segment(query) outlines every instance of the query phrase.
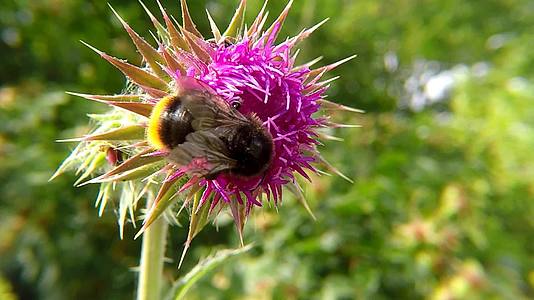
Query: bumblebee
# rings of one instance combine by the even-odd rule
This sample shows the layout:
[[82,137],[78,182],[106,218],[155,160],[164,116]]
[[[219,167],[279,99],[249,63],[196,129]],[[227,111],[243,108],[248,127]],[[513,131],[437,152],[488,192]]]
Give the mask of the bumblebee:
[[271,134],[262,126],[262,122],[255,114],[245,115],[239,112],[240,102],[236,101],[229,104],[196,80],[189,78],[187,83],[178,89],[178,93],[161,98],[153,109],[148,125],[147,134],[147,140],[154,148],[167,151],[167,160],[177,165],[183,166],[189,174],[214,180],[221,172],[243,177],[253,177],[262,174],[269,166],[272,159],[274,146]]

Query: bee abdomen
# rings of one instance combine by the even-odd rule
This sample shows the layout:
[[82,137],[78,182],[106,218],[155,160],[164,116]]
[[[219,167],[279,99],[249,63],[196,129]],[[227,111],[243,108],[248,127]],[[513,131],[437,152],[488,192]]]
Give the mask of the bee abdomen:
[[160,100],[154,108],[150,121],[148,131],[148,140],[152,146],[159,149],[166,148],[171,149],[185,142],[185,137],[194,130],[191,125],[192,117],[188,110],[183,105],[180,97],[174,95],[172,96],[168,96]]
[[234,174],[247,177],[255,176],[260,174],[266,170],[270,164],[274,147],[272,139],[269,133],[264,130],[258,125],[249,124],[239,128],[231,139],[227,142],[231,157],[237,161],[237,165],[231,170]]

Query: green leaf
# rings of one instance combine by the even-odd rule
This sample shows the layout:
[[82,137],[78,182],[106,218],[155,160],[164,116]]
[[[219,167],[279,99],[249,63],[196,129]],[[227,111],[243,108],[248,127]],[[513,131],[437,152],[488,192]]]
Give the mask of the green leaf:
[[[266,19],[265,18],[264,14],[268,1],[265,1],[262,8],[254,20],[255,20],[250,27],[247,33],[247,35],[251,36],[251,35],[259,33],[262,29]],[[268,12],[265,14],[268,15]]]
[[202,38],[202,34],[196,29],[196,26],[193,21],[190,15],[188,8],[187,2],[188,1],[184,0],[179,1],[181,2],[182,16],[183,26],[187,31],[192,33],[197,36],[197,37]]
[[82,43],[94,51],[98,54],[103,58],[113,65],[134,82],[139,85],[151,89],[157,90],[163,93],[168,89],[167,83],[155,75],[144,70],[127,62],[111,56],[82,41]]
[[160,53],[149,44],[132,29],[122,18],[108,2],[108,5],[113,12],[121,23],[125,29],[135,45],[139,52],[143,57],[146,61],[150,67],[159,78],[165,80],[169,79],[170,80],[169,76],[163,69],[160,65],[164,60]]
[[165,28],[154,16],[151,12],[141,0],[139,0],[140,3],[147,14],[148,15],[157,31],[158,36],[163,39],[168,40],[169,38],[169,36]]
[[175,196],[177,196],[177,182],[180,177],[177,177],[173,179],[170,179],[175,171],[171,170],[168,174],[165,180],[161,186],[151,208],[148,210],[147,215],[142,227],[139,231],[135,236],[134,239],[138,237],[154,222],[159,218],[170,205],[174,200]]
[[145,127],[138,125],[127,125],[125,126],[102,133],[93,134],[81,138],[82,141],[116,141],[137,140],[143,140],[145,133]]
[[145,178],[157,172],[163,166],[163,162],[154,162],[156,163],[147,164],[140,167],[123,172],[112,176],[104,177],[101,176],[82,183],[76,186],[81,186],[89,184],[101,183],[108,182],[112,182],[129,181],[142,178]]
[[280,30],[284,23],[290,10],[294,0],[290,0],[282,12],[279,16],[272,24],[270,28],[266,31],[268,37],[269,35],[270,37],[271,38],[276,39]]
[[296,182],[288,182],[290,183],[286,186],[290,192],[294,195],[297,200],[305,209],[314,221],[316,221],[317,220],[306,199],[299,184]]
[[189,229],[188,234],[181,257],[179,264],[179,268],[182,265],[183,261],[192,241],[195,237],[205,226],[208,222],[209,212],[209,205],[205,204],[201,206],[200,199],[200,193],[194,193],[193,203],[191,211]]
[[162,15],[164,19],[171,42],[171,43],[176,51],[177,51],[181,49],[185,51],[190,51],[190,49],[188,44],[180,33],[173,24],[171,20],[164,9],[159,2],[158,2]]
[[240,4],[233,16],[228,27],[225,32],[224,31],[223,37],[237,37],[241,30],[243,26],[245,12],[246,4],[246,0],[241,0]]
[[66,92],[67,94],[84,98],[95,101],[104,103],[113,102],[113,103],[118,102],[127,102],[125,103],[134,102],[141,102],[143,96],[141,95],[130,95],[126,94],[112,95],[99,95],[87,94],[72,92]]
[[[103,103],[129,111],[145,117],[150,117],[154,105],[150,103],[145,103],[141,102],[141,96],[137,95],[113,95],[115,96],[97,95],[83,94],[71,92],[66,92],[67,94],[80,97],[101,103]],[[129,102],[128,99],[134,100]]]
[[220,42],[221,38],[221,34],[219,29],[215,22],[211,16],[208,10],[206,10],[207,15],[211,30],[212,30],[213,38],[214,36],[215,41]]
[[102,175],[101,178],[105,178],[113,176],[133,169],[149,164],[162,160],[164,158],[157,156],[146,156],[151,150],[145,150],[133,156],[119,165],[113,169]]
[[254,245],[250,244],[240,248],[220,250],[213,255],[208,257],[201,261],[188,273],[183,277],[175,282],[165,298],[166,300],[179,299],[183,299],[192,286],[211,271],[230,259],[236,256],[251,250]]

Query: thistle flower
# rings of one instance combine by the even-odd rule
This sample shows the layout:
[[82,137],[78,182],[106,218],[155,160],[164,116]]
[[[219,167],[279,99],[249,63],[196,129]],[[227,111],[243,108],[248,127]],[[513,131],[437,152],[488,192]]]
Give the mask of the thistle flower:
[[[327,20],[279,43],[275,42],[291,7],[291,0],[270,27],[264,29],[268,14],[263,7],[249,28],[243,25],[246,0],[242,0],[226,30],[222,34],[208,12],[213,38],[205,39],[197,29],[190,17],[185,0],[181,0],[183,24],[175,23],[158,2],[164,20],[163,24],[142,4],[157,31],[156,48],[144,40],[112,9],[126,30],[143,59],[143,66],[136,66],[111,56],[87,44],[92,49],[122,72],[128,78],[130,86],[124,94],[107,96],[70,93],[115,107],[109,113],[89,116],[96,122],[91,134],[70,141],[78,141],[79,145],[59,168],[54,177],[66,170],[76,168],[81,175],[76,184],[100,183],[100,191],[97,200],[101,212],[117,190],[120,195],[119,223],[122,228],[129,215],[135,225],[134,213],[139,199],[146,197],[153,198],[153,204],[146,214],[140,234],[173,203],[181,203],[181,208],[190,207],[190,227],[186,247],[212,216],[229,206],[242,241],[242,228],[253,207],[261,207],[268,201],[278,206],[282,200],[283,187],[287,186],[311,214],[295,177],[299,175],[311,181],[308,172],[318,172],[317,166],[321,166],[346,178],[322,158],[316,149],[320,138],[333,138],[321,132],[321,128],[349,126],[331,123],[327,114],[319,117],[318,111],[326,113],[333,110],[360,111],[324,100],[330,82],[336,78],[322,80],[326,73],[353,57],[315,69],[310,69],[319,59],[300,65],[295,63],[298,52],[295,47]],[[255,115],[272,137],[274,149],[271,162],[262,176],[242,177],[223,172],[214,178],[194,177],[189,171],[189,166],[178,165],[166,159],[169,149],[160,149],[147,141],[146,130],[148,119],[160,100],[184,88],[182,83],[190,77],[206,86],[218,97],[229,103],[238,100],[241,104],[239,111],[245,115]],[[94,174],[99,172],[105,173],[87,181]]]

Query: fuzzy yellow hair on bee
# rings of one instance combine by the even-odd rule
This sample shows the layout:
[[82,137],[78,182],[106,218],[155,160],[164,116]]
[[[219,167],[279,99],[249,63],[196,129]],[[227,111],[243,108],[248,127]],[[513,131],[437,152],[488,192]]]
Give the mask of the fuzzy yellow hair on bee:
[[176,101],[177,95],[168,95],[160,100],[154,107],[152,111],[148,125],[147,134],[147,140],[151,146],[159,150],[162,149],[166,149],[167,147],[163,141],[162,135],[162,131],[161,116],[174,101]]

